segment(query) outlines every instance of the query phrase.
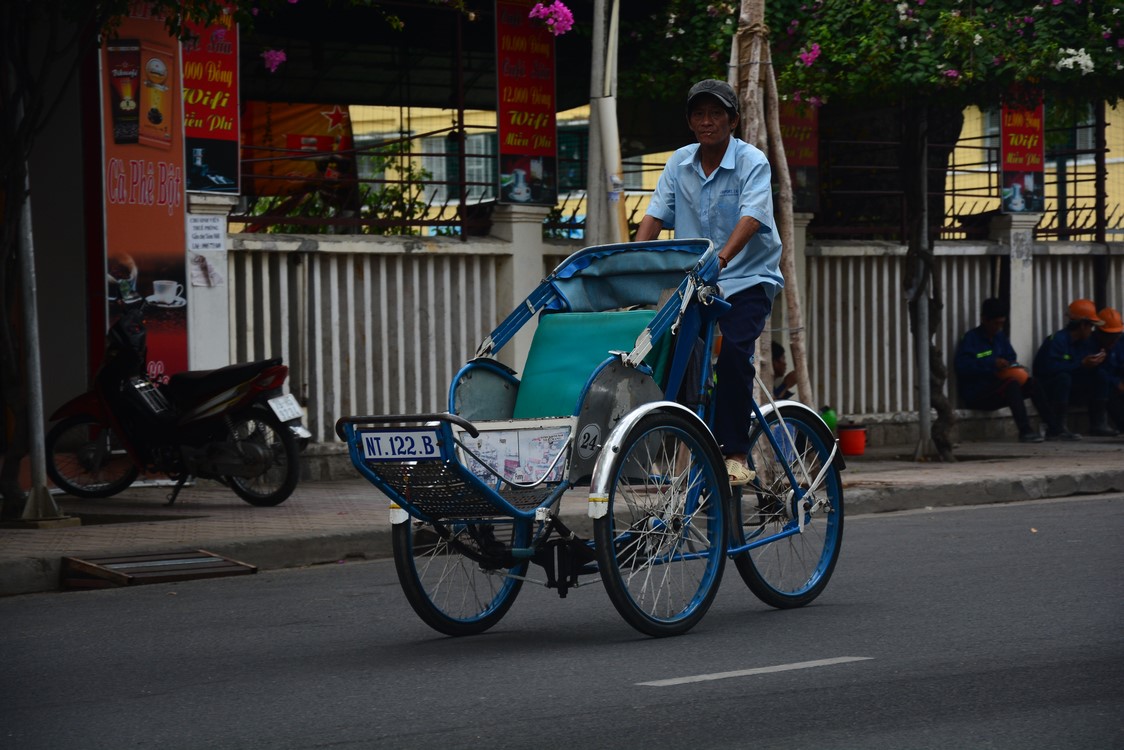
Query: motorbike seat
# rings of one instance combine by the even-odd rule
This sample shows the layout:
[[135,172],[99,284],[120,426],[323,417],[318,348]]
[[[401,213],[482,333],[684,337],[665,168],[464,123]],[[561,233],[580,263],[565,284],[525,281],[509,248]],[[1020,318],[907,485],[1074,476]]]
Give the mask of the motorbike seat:
[[249,380],[266,369],[283,364],[282,357],[251,362],[234,364],[217,369],[181,372],[172,375],[167,386],[171,399],[178,405],[189,404],[197,400],[236,386]]

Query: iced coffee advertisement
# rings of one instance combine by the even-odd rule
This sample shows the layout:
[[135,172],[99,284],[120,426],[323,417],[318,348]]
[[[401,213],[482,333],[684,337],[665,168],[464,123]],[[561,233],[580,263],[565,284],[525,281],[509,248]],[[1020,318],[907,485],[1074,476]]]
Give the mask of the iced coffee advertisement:
[[239,174],[238,27],[229,16],[224,16],[224,22],[207,27],[196,24],[188,24],[195,38],[183,43],[183,92],[186,180],[187,191],[235,194],[239,193]]
[[106,266],[97,272],[104,274],[109,323],[113,322],[126,306],[144,304],[147,324],[148,370],[153,379],[165,381],[174,373],[187,369],[187,340],[183,142],[179,53],[178,41],[168,36],[163,19],[150,15],[143,5],[136,5],[117,30],[117,37],[104,43],[101,56],[101,86],[103,150],[103,195]]

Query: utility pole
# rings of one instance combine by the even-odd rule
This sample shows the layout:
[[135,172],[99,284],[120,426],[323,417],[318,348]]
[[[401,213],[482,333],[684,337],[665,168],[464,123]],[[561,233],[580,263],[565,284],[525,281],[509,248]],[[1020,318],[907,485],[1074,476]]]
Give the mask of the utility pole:
[[64,516],[48,491],[45,463],[44,415],[40,358],[37,298],[32,233],[32,216],[28,165],[24,163],[24,190],[20,221],[19,257],[24,305],[24,329],[26,348],[26,375],[28,402],[28,436],[31,477],[31,486],[18,526],[50,527],[79,524],[79,519]]
[[611,7],[607,7],[606,0],[595,0],[592,44],[588,170],[587,179],[587,208],[585,228],[585,244],[592,245],[629,241],[629,237],[624,202],[624,190],[616,107],[617,52],[619,31],[619,0],[611,0]]

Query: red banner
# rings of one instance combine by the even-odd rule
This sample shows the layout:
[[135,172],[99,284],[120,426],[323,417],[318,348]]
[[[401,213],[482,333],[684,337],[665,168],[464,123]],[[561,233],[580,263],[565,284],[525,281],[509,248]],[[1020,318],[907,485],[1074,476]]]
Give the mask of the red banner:
[[1040,105],[1033,109],[1017,109],[1003,106],[1001,114],[1002,211],[1007,212],[1041,212],[1044,208],[1043,174],[1044,170],[1044,107]]
[[557,156],[554,39],[543,23],[531,20],[528,15],[535,4],[529,0],[499,0],[496,17],[499,155],[500,159],[500,201],[554,205],[557,197]]
[[819,208],[819,181],[818,177],[819,155],[818,110],[813,106],[796,102],[787,101],[780,103],[779,118],[785,152],[791,180],[794,200],[794,210],[800,212],[816,212]]
[[[148,317],[148,372],[153,379],[166,380],[172,374],[188,368],[185,280],[185,225],[182,124],[178,41],[168,36],[162,18],[151,16],[144,6],[135,6],[117,30],[118,37],[107,41],[102,51],[103,161],[106,263],[107,296],[110,302],[147,300],[150,304]],[[110,309],[110,321],[116,317],[116,308]]]
[[246,152],[245,175],[248,190],[253,196],[303,194],[310,189],[320,189],[325,197],[341,197],[344,193],[355,191],[355,165],[351,125],[348,108],[340,105],[285,104],[250,101],[245,103],[242,119],[243,147]]
[[238,29],[229,16],[224,16],[225,23],[204,27],[197,24],[188,24],[196,38],[183,44],[183,95],[187,180],[187,190],[192,191],[238,194],[239,190],[239,162]]
[[790,167],[802,166],[811,167],[818,167],[818,110],[811,106],[789,101],[781,102],[779,110],[779,120],[787,161]]

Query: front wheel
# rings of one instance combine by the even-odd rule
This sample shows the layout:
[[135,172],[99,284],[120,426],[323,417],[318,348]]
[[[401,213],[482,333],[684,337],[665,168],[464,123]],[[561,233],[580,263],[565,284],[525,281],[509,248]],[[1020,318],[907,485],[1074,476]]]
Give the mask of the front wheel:
[[729,488],[722,458],[702,424],[680,415],[655,412],[641,419],[624,439],[610,469],[611,482],[606,516],[595,520],[596,551],[604,585],[613,604],[625,620],[642,633],[657,637],[683,634],[700,621],[714,600],[725,564],[726,518]]
[[528,565],[527,560],[517,561],[511,557],[512,548],[527,544],[519,539],[520,532],[526,532],[522,524],[513,520],[497,519],[493,522],[453,522],[435,525],[412,519],[392,526],[392,539],[395,564],[400,583],[409,603],[423,621],[438,632],[453,636],[475,635],[484,632],[500,621],[512,605],[521,587]]
[[[844,516],[842,483],[839,470],[829,459],[833,442],[825,425],[798,407],[782,407],[766,417],[765,424],[755,426],[750,437],[750,463],[757,476],[752,483],[741,488],[741,499],[734,502],[733,547],[741,547],[779,535],[783,536],[734,556],[736,567],[749,588],[763,603],[782,609],[800,607],[814,600],[825,588],[837,562],[841,547]],[[796,482],[795,488],[785,469],[790,470]],[[772,436],[778,447],[774,449],[766,433]]]
[[254,477],[227,476],[223,479],[237,495],[250,504],[256,506],[276,506],[288,498],[296,487],[299,477],[299,447],[297,437],[268,408],[256,407],[233,418],[233,429],[228,439],[239,450],[241,443],[248,451],[255,451],[264,461],[265,469]]
[[129,487],[138,477],[139,471],[112,428],[89,415],[77,415],[62,420],[49,431],[45,440],[46,470],[53,482],[68,494],[83,498],[106,498],[121,492]]

